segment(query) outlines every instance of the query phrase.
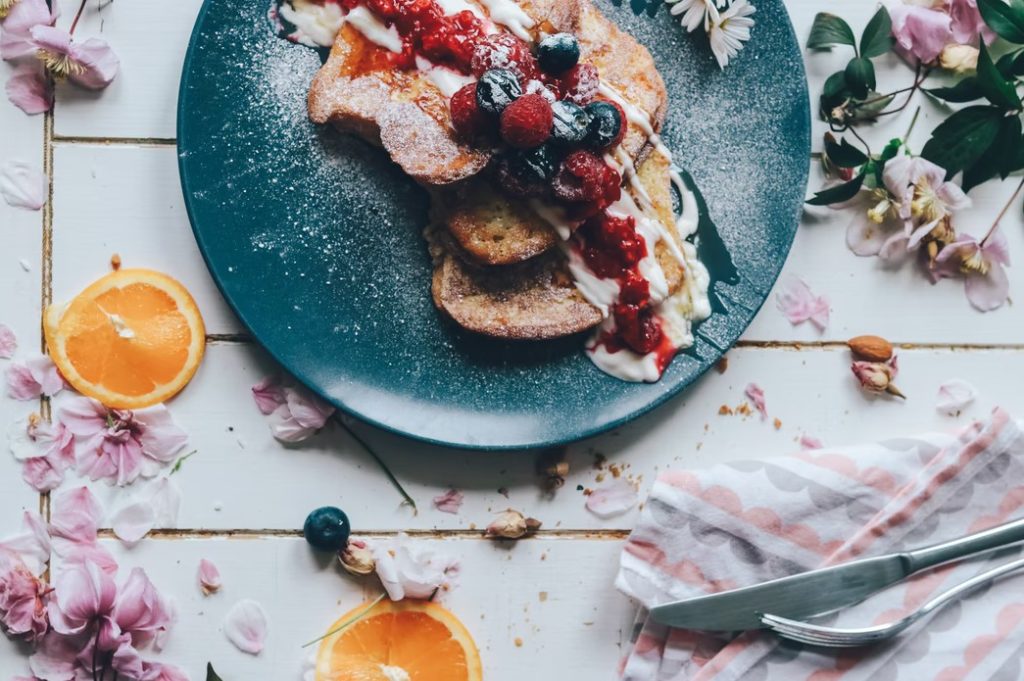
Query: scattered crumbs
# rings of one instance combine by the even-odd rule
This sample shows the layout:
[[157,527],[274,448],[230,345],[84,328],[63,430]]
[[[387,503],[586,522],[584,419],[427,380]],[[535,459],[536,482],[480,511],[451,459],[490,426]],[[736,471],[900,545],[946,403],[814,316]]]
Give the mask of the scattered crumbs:
[[213,507],[214,511],[218,512],[222,511],[223,507],[223,503],[220,501],[215,501],[213,505]]
[[596,453],[594,457],[594,463],[593,465],[595,469],[600,469],[604,466],[607,461],[607,457],[600,453]]
[[595,481],[599,483],[604,481],[606,476],[604,472],[599,472],[595,477]]
[[696,444],[696,450],[699,451],[702,449],[703,443],[702,441]]
[[516,647],[521,647],[523,646],[523,642],[522,638],[518,637],[514,638],[514,643]]
[[469,525],[469,530],[474,531],[477,529],[477,525],[475,522],[471,522]]
[[227,426],[227,431],[230,432],[234,432],[234,427],[232,426]]
[[585,626],[590,627],[588,626],[593,626],[595,623],[592,621],[584,621],[583,624]]
[[31,266],[27,259],[22,258],[18,261],[21,267],[25,272],[31,272]]
[[749,416],[753,413],[750,404],[745,402],[735,408],[735,413],[739,414],[743,416]]
[[732,408],[726,404],[722,404],[719,409],[718,412],[719,415],[731,415],[734,413]]
[[546,561],[548,555],[547,551],[545,551],[541,554],[540,559],[542,561]]
[[540,602],[546,602],[548,598],[548,592],[544,591],[540,591],[542,592],[539,592],[538,597]]
[[498,488],[497,492],[506,498],[506,499],[509,498],[509,492],[508,488],[504,487],[499,487],[501,488]]
[[719,374],[723,374],[727,371],[728,367],[729,361],[727,356],[723,355],[719,360],[716,365],[716,369]]
[[709,432],[710,428],[710,427],[709,423],[705,423],[704,426],[704,433]]
[[779,418],[775,418],[773,422],[773,423],[775,430],[780,430],[782,426],[782,422]]

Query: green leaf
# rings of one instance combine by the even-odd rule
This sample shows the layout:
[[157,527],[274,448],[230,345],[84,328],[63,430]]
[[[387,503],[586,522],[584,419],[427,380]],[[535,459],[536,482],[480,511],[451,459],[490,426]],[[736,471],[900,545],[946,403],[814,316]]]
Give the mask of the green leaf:
[[851,181],[816,193],[814,197],[805,202],[809,205],[820,206],[829,205],[846,201],[854,197],[860,190],[866,178],[866,174],[862,173]]
[[948,179],[960,171],[975,164],[991,145],[999,133],[1004,115],[1003,110],[992,106],[976,105],[964,109],[953,114],[935,129],[921,153],[923,157],[946,169]]
[[856,48],[856,40],[852,30],[845,20],[835,15],[823,12],[816,15],[806,46],[811,49],[829,49],[836,45],[848,45]]
[[858,99],[866,99],[869,93],[875,89],[876,81],[874,67],[871,61],[862,57],[856,57],[850,61],[845,70],[846,81],[849,88],[854,97]]
[[892,28],[891,18],[886,7],[882,5],[865,28],[861,38],[860,51],[862,57],[869,58],[881,56],[892,49],[894,40],[891,34]]
[[954,103],[964,103],[978,100],[985,96],[979,86],[977,77],[973,76],[969,76],[961,80],[951,87],[926,88],[925,92],[944,101]]
[[826,81],[823,87],[823,97],[832,98],[841,95],[847,90],[846,78],[845,71],[838,71],[830,76]]
[[978,7],[985,22],[997,35],[1014,44],[1024,44],[1024,0],[1009,0],[1008,4],[1003,0],[977,0]]
[[825,151],[830,161],[836,166],[842,168],[855,168],[864,165],[870,159],[867,155],[843,139],[838,142],[830,135],[826,135],[825,140]]
[[1019,117],[1014,116],[1003,118],[996,138],[975,163],[964,170],[962,185],[965,192],[975,187],[998,175],[1004,179],[1013,170],[1012,166],[1019,156],[1021,143],[1022,126]]
[[1019,76],[1024,75],[1024,60],[1020,59],[1024,56],[1024,51],[1017,50],[1009,52],[1001,56],[996,62],[996,67],[1003,76],[1009,80]]
[[983,41],[981,40],[977,71],[977,83],[980,90],[988,100],[997,106],[1010,110],[1020,110],[1022,105],[1020,98],[1017,94],[1013,83],[1007,81],[996,67]]
[[217,674],[213,669],[212,664],[208,663],[207,668],[207,672],[206,681],[224,681]]

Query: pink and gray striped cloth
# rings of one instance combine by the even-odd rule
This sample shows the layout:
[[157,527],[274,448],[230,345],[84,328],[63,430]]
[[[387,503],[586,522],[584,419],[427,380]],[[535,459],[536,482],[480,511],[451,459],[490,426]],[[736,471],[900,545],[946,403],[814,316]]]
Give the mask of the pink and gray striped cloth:
[[[736,638],[663,627],[646,618],[646,609],[665,602],[756,583],[826,565],[952,539],[1024,516],[1024,433],[1021,425],[1000,409],[956,435],[931,434],[854,447],[805,451],[791,457],[720,465],[705,470],[668,472],[660,475],[623,552],[616,586],[643,606],[620,672],[627,681],[738,680],[762,681],[1015,680],[1024,678],[1024,576],[1011,576],[933,615],[930,620],[891,642],[867,650],[831,652],[782,641],[764,632],[749,632]],[[828,621],[835,626],[865,626],[898,618],[945,589],[1018,554],[1016,548],[995,555],[945,567],[901,583]]]

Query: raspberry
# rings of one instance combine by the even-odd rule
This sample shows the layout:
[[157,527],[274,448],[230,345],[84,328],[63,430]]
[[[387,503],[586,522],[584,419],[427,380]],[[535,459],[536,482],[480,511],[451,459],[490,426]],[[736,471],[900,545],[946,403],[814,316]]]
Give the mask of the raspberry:
[[553,121],[553,114],[551,106],[541,94],[527,94],[514,101],[503,110],[500,119],[500,128],[502,137],[511,147],[523,149],[536,147],[544,143],[550,137]]
[[508,33],[497,33],[485,37],[475,46],[470,64],[472,73],[479,79],[486,71],[493,69],[506,69],[512,71],[519,78],[521,85],[525,87],[529,81],[537,79],[539,74],[539,68],[533,55],[525,42]]
[[584,106],[592,101],[597,96],[600,81],[597,68],[590,64],[577,64],[560,79],[559,84],[564,99],[580,106]]
[[477,83],[471,83],[458,90],[452,97],[450,101],[450,107],[453,126],[460,138],[466,141],[471,141],[485,134],[490,127],[490,118],[478,107],[476,95]]
[[617,334],[627,346],[641,355],[650,353],[657,349],[663,340],[663,329],[659,319],[650,308],[624,304],[620,304],[613,307]]
[[581,150],[568,155],[563,163],[562,167],[554,179],[553,188],[555,195],[562,200],[571,203],[588,203],[587,209],[581,217],[598,212],[619,198],[621,194],[621,178],[618,172],[606,165],[602,159],[592,152]]

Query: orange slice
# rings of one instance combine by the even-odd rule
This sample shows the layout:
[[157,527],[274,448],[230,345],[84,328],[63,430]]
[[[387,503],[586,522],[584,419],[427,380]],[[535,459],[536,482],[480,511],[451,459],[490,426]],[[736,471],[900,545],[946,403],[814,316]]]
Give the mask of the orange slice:
[[[479,653],[468,631],[454,615],[436,603],[406,600],[395,602],[385,599],[352,625],[324,639],[318,650],[315,681],[482,681],[482,669]],[[365,603],[341,617],[328,631],[336,629],[366,608]]]
[[122,269],[101,277],[64,306],[52,305],[47,308],[44,320],[44,332],[51,357],[66,380],[78,391],[112,408],[137,409],[163,402],[176,394],[191,380],[203,356],[205,347],[205,327],[195,301],[182,284],[167,275],[147,269]]

